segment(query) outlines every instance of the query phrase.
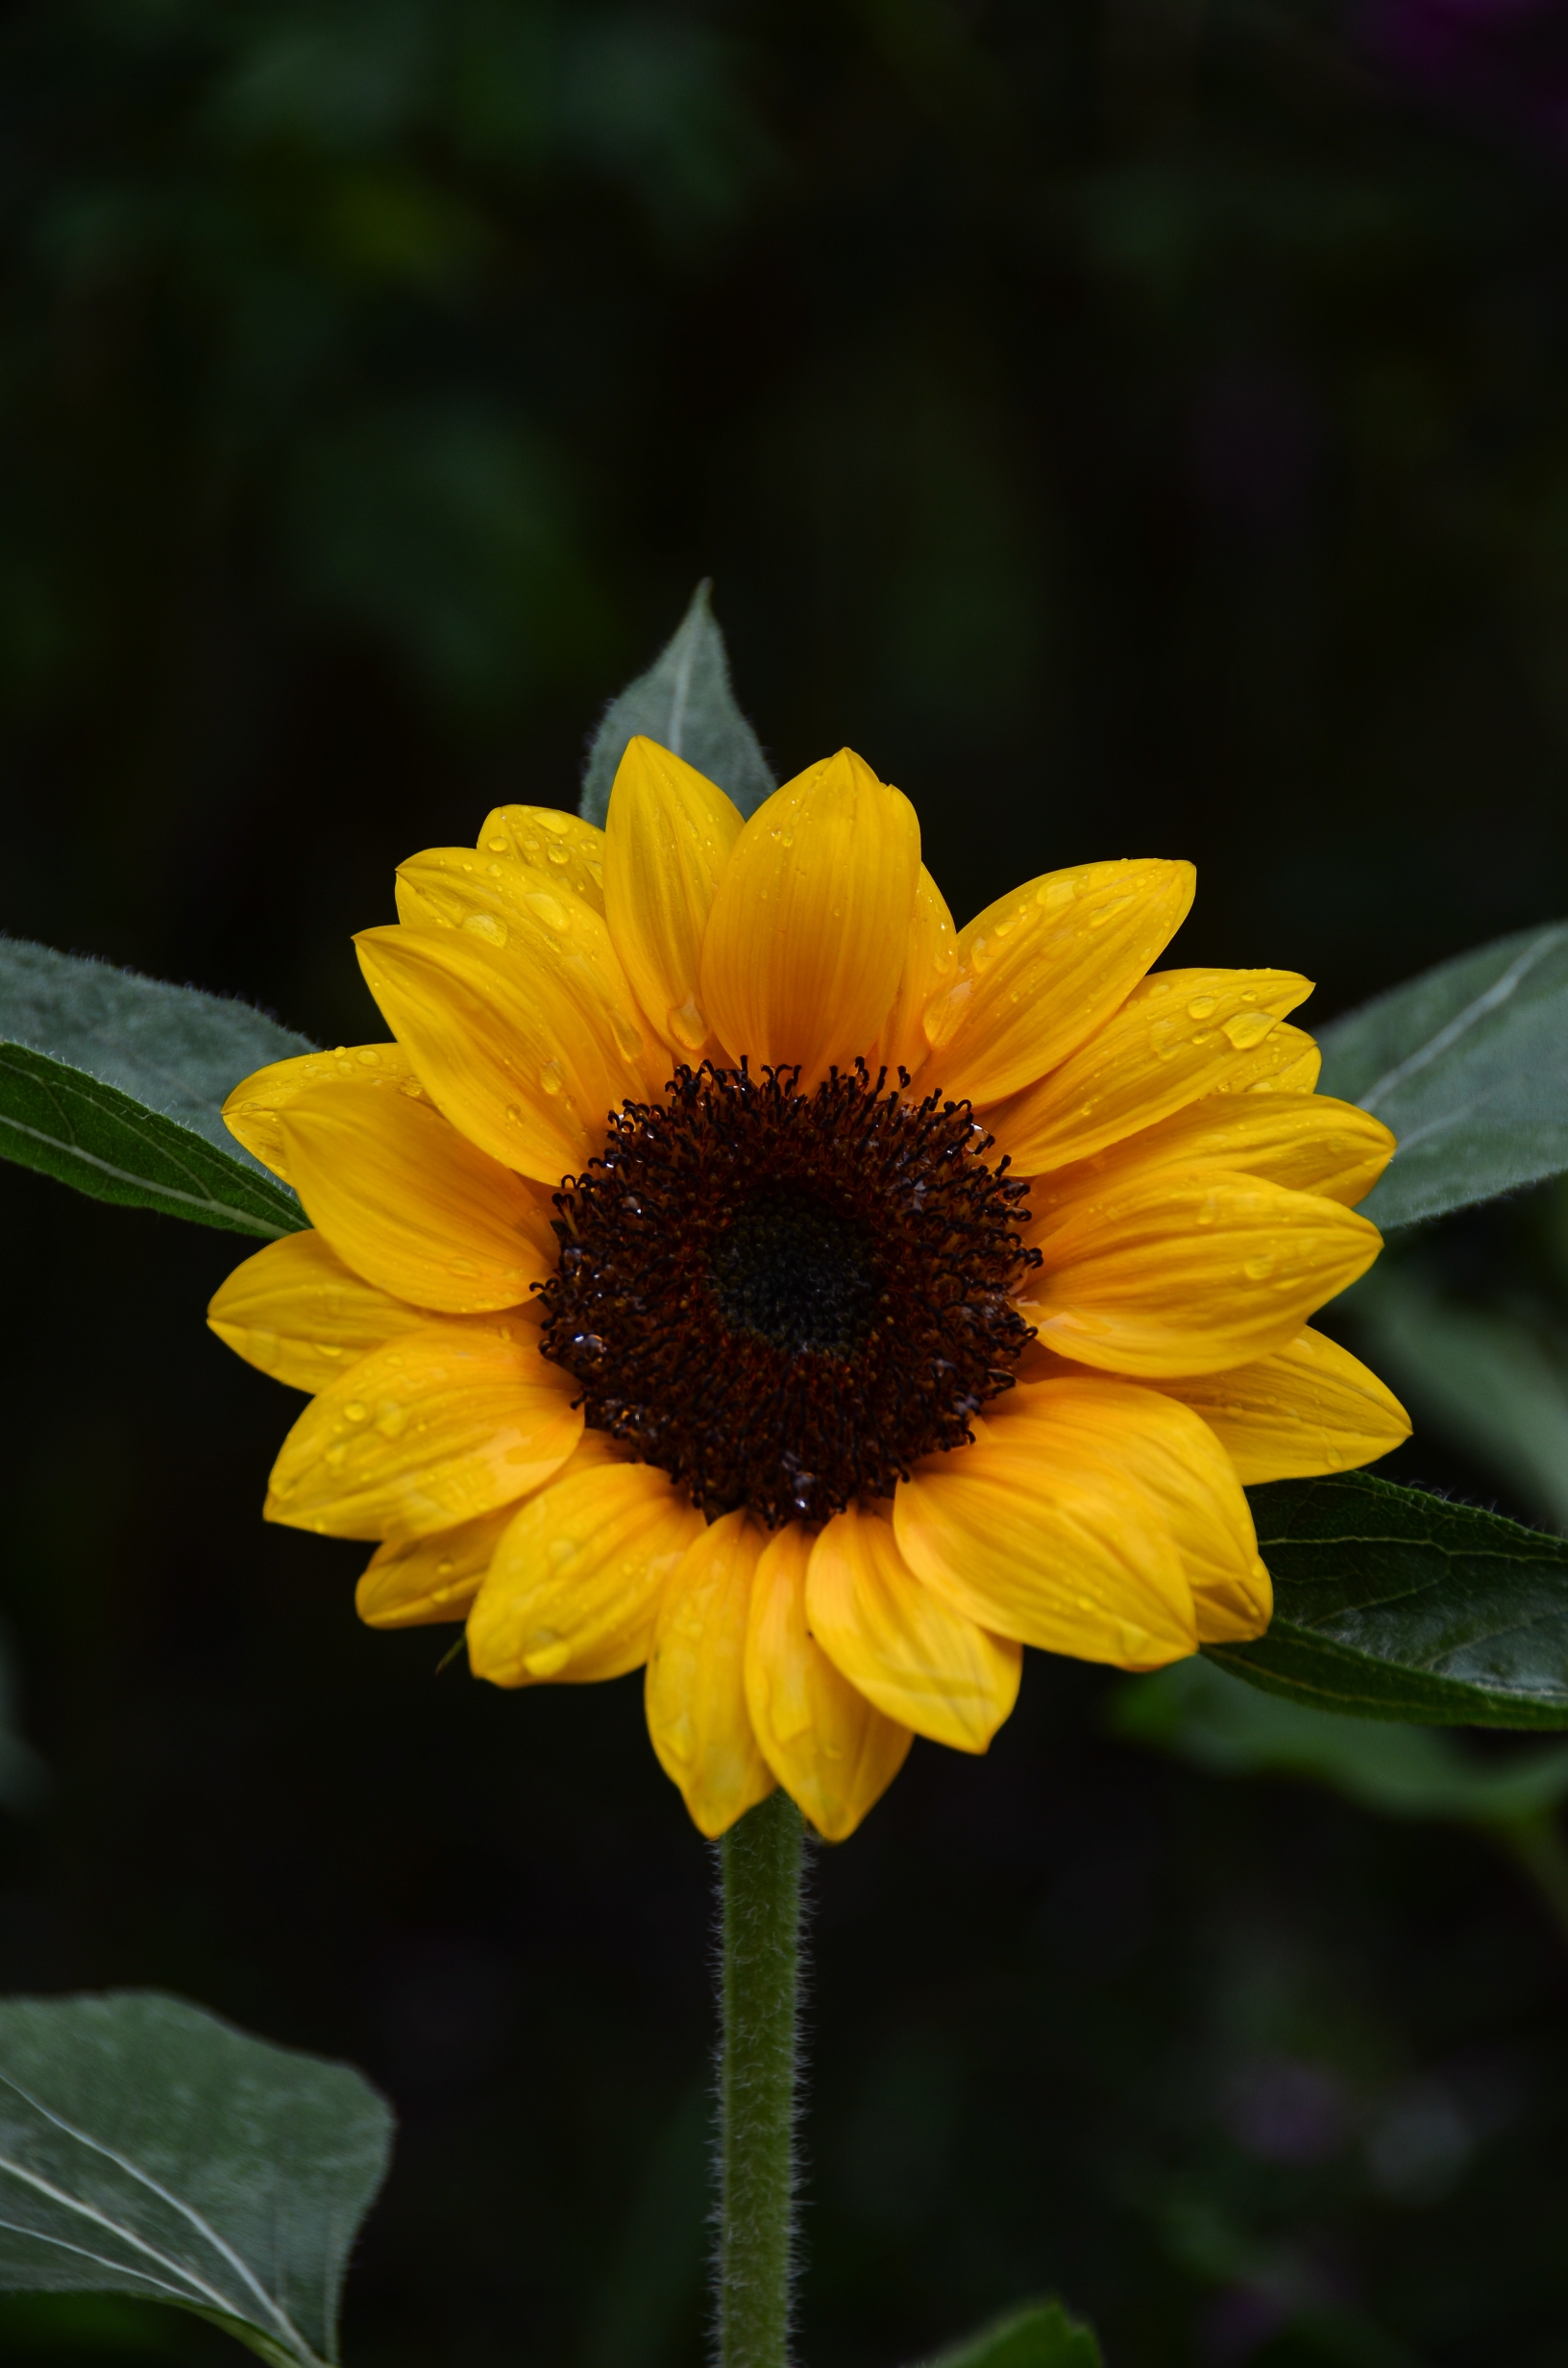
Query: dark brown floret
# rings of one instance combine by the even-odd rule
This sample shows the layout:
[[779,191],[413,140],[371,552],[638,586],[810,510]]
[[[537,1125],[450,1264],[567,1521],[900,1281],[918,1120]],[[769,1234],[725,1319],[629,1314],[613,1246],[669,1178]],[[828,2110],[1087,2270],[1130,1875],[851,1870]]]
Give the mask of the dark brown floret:
[[614,1121],[602,1155],[557,1198],[560,1267],[544,1288],[544,1351],[579,1381],[588,1420],[668,1472],[711,1516],[746,1505],[770,1527],[794,1518],[821,1521],[857,1499],[889,1495],[916,1458],[969,1441],[971,1417],[1015,1379],[1011,1369],[1030,1333],[1009,1299],[1038,1253],[1023,1247],[1017,1230],[1027,1187],[980,1156],[992,1147],[966,1102],[905,1099],[859,1064],[803,1095],[795,1071],[677,1070],[664,1104],[628,1104]]

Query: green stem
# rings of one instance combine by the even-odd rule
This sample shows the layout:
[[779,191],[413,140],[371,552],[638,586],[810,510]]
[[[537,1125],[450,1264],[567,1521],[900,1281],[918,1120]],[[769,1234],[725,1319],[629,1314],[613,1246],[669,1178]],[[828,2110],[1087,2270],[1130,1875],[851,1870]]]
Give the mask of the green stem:
[[788,2368],[795,2192],[794,2138],[796,2105],[797,2003],[803,1830],[800,1813],[781,1788],[747,1813],[720,1843],[722,1901],[722,1962],[717,2287],[719,2368]]

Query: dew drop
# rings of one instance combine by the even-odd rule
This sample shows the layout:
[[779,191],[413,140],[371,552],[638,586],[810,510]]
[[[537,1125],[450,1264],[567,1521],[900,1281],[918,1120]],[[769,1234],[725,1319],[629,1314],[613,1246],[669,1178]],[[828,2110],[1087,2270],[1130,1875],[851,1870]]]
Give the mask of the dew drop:
[[542,1068],[539,1080],[542,1090],[551,1097],[558,1097],[564,1089],[564,1076],[559,1063],[552,1060]]
[[1247,1050],[1260,1044],[1275,1025],[1272,1015],[1257,1011],[1237,1013],[1221,1024],[1223,1032],[1236,1050]]
[[558,900],[548,894],[537,892],[528,895],[527,901],[530,910],[549,927],[564,932],[569,931],[571,926],[571,916]]
[[507,942],[507,930],[504,923],[496,915],[481,912],[467,916],[462,925],[464,930],[498,948],[503,948]]
[[547,851],[547,860],[552,864],[562,868],[568,865],[571,859],[570,850],[565,846],[558,843],[551,846]]
[[539,1632],[540,1640],[530,1645],[524,1655],[524,1665],[529,1674],[537,1678],[546,1679],[559,1672],[571,1658],[571,1647],[566,1641],[546,1632]]
[[508,843],[505,837],[493,837],[486,842],[487,850],[498,854],[502,854],[508,851]]
[[667,1032],[684,1048],[697,1052],[705,1042],[708,1032],[705,1016],[695,999],[689,997],[682,1005],[667,1011]]
[[1212,1016],[1216,1007],[1217,998],[1213,995],[1202,995],[1189,1000],[1188,1007],[1188,1015],[1195,1020],[1204,1020]]
[[1261,1281],[1267,1279],[1273,1272],[1276,1261],[1274,1253],[1258,1253],[1244,1262],[1243,1272],[1250,1281]]
[[347,1403],[343,1409],[346,1419],[358,1424],[367,1418],[368,1410],[362,1401],[355,1400]]

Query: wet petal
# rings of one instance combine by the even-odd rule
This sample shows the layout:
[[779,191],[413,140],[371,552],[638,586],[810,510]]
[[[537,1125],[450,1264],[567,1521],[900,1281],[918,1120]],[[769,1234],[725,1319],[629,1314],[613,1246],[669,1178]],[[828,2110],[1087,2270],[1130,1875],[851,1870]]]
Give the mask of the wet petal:
[[845,1069],[874,1045],[894,999],[904,965],[919,864],[919,831],[914,809],[898,790],[883,785],[859,757],[846,750],[810,768],[769,799],[744,826],[719,884],[703,949],[701,1003],[715,1032],[736,1060],[747,1056],[753,1068],[799,1063],[807,1089],[821,1079],[833,1062]]
[[601,830],[577,816],[550,807],[512,804],[493,809],[478,835],[478,849],[480,853],[498,856],[511,855],[550,876],[601,915],[604,910],[603,878],[604,837]]
[[1031,1452],[1041,1428],[1069,1433],[1085,1452],[1115,1466],[1153,1504],[1176,1544],[1195,1608],[1198,1639],[1204,1642],[1251,1639],[1265,1629],[1273,1607],[1270,1577],[1259,1555],[1253,1519],[1233,1463],[1212,1431],[1188,1406],[1153,1390],[1087,1375],[1017,1390],[1006,1398],[990,1429],[1000,1444],[1012,1443],[1017,1426],[1021,1449]]
[[711,1050],[709,1023],[700,1001],[702,945],[719,880],[743,826],[741,814],[724,793],[682,759],[640,735],[628,743],[612,789],[606,826],[605,907],[615,945],[643,1011],[676,1059],[696,1066]]
[[1014,1708],[1019,1682],[1022,1650],[1017,1643],[990,1634],[916,1577],[899,1553],[890,1517],[854,1507],[831,1520],[814,1542],[809,1564],[806,1607],[811,1633],[845,1677],[890,1717],[942,1744],[981,1753]]
[[379,1547],[356,1586],[355,1608],[362,1622],[387,1629],[463,1620],[487,1570],[497,1543],[517,1511],[516,1503],[508,1503],[467,1523],[428,1537]]
[[1289,972],[1185,970],[1158,973],[1142,979],[1107,1022],[1075,1053],[1036,1083],[986,1113],[985,1125],[1019,1172],[1031,1176],[1088,1157],[1240,1078],[1253,1082],[1254,1055],[1285,1015],[1311,993],[1311,982]]
[[1206,1375],[1164,1380],[1160,1389],[1194,1409],[1216,1433],[1244,1485],[1335,1472],[1363,1466],[1389,1452],[1409,1435],[1410,1421],[1403,1407],[1376,1375],[1339,1344],[1308,1327],[1282,1349],[1260,1360]]
[[468,1640],[474,1673],[501,1685],[591,1682],[623,1674],[648,1659],[662,1592],[687,1548],[702,1531],[702,1517],[656,1467],[616,1461],[607,1453],[566,1474],[527,1502],[504,1534],[469,1617]]
[[574,1451],[582,1431],[582,1411],[570,1403],[571,1380],[538,1355],[538,1325],[520,1315],[483,1324],[429,1324],[369,1353],[310,1403],[289,1433],[274,1468],[264,1514],[271,1520],[333,1536],[398,1542],[449,1529],[518,1498],[554,1473]]
[[1329,1097],[1277,1092],[1214,1095],[1119,1143],[1095,1157],[1036,1180],[1031,1191],[1031,1207],[1037,1214],[1104,1191],[1158,1170],[1208,1167],[1259,1177],[1351,1206],[1367,1195],[1394,1153],[1395,1138],[1372,1114]]
[[1120,1448],[1107,1455],[1094,1434],[1073,1421],[1069,1399],[1042,1418],[1045,1392],[1073,1392],[1076,1383],[1048,1383],[1028,1392],[1029,1409],[1005,1423],[977,1424],[976,1444],[926,1459],[895,1492],[893,1523],[903,1558],[927,1584],[982,1626],[1050,1651],[1131,1668],[1152,1668],[1192,1653],[1197,1643],[1196,1616],[1180,1550],[1168,1520]]
[[665,1587],[646,1675],[646,1710],[650,1736],[660,1763],[682,1793],[693,1820],[708,1838],[717,1838],[749,1808],[774,1789],[774,1778],[756,1742],[746,1702],[745,1661],[754,1569],[767,1537],[743,1512],[730,1513],[707,1527],[689,1547]]
[[296,1057],[267,1066],[233,1087],[221,1111],[226,1125],[246,1149],[285,1182],[291,1181],[278,1116],[301,1095],[330,1081],[345,1083],[373,1082],[419,1098],[425,1095],[404,1048],[394,1043],[337,1048]]
[[1046,1346],[1080,1363],[1145,1379],[1215,1370],[1270,1353],[1295,1336],[1307,1316],[1365,1271],[1382,1244],[1375,1227],[1336,1202],[1224,1170],[1182,1167],[1101,1178],[1091,1194],[1047,1212],[1030,1236],[1044,1261],[1018,1305]]
[[774,1776],[826,1839],[841,1840],[854,1831],[901,1767],[912,1739],[908,1728],[887,1717],[843,1675],[809,1633],[805,1600],[811,1540],[797,1523],[776,1531],[756,1566],[746,1661],[747,1696],[754,1731]]
[[609,1115],[628,1099],[646,1099],[650,1090],[642,1025],[605,991],[601,970],[560,940],[556,955],[525,959],[520,946],[497,950],[462,932],[394,926],[366,931],[355,940],[366,979],[436,1105],[478,1148],[553,1190],[567,1174],[577,1174],[602,1147]]
[[1013,1095],[1068,1057],[1117,1009],[1181,925],[1192,900],[1195,875],[1190,864],[1149,859],[1097,863],[1035,878],[986,909],[960,933],[955,974],[927,1006],[923,1025],[943,1088],[981,1106]]
[[930,1048],[923,1029],[923,1014],[933,996],[951,978],[957,963],[957,933],[948,908],[928,870],[920,865],[903,966],[894,1001],[868,1063],[873,1071],[884,1064],[895,1077],[900,1065],[915,1078],[928,1059]]
[[348,1269],[318,1233],[306,1231],[270,1243],[230,1274],[209,1304],[207,1318],[211,1329],[237,1354],[280,1381],[314,1394],[329,1386],[374,1347],[429,1325],[429,1315],[391,1296]]
[[296,1188],[315,1226],[350,1267],[399,1298],[448,1313],[477,1313],[515,1305],[554,1270],[559,1250],[547,1196],[477,1148],[429,1101],[332,1083],[304,1093],[279,1114],[278,1122]]
[[1310,1095],[1316,1091],[1323,1058],[1311,1034],[1283,1022],[1242,1061],[1222,1091],[1261,1094],[1276,1092]]

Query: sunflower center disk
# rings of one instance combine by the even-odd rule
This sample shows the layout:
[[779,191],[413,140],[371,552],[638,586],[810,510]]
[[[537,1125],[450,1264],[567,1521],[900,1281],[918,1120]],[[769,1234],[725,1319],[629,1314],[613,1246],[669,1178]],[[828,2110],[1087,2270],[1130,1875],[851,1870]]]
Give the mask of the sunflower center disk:
[[628,1104],[613,1122],[601,1156],[557,1198],[558,1271],[544,1287],[544,1350],[579,1381],[588,1421],[671,1474],[711,1517],[744,1505],[770,1527],[791,1519],[822,1520],[853,1501],[889,1495],[916,1457],[965,1443],[974,1413],[1011,1383],[1029,1328],[1010,1302],[1022,1272],[1039,1260],[1017,1236],[1026,1186],[979,1156],[991,1147],[966,1103],[906,1099],[861,1065],[803,1095],[792,1071],[677,1070],[664,1104]]

